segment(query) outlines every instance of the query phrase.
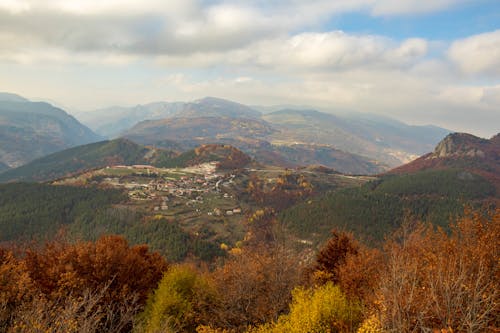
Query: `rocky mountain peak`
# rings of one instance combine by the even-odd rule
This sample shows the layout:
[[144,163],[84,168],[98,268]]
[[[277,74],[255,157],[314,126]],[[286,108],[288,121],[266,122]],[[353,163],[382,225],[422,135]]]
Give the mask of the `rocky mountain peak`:
[[437,157],[439,158],[456,156],[471,157],[478,157],[483,158],[485,155],[484,151],[481,148],[482,145],[487,144],[489,140],[483,139],[470,134],[464,133],[452,133],[445,137],[436,147],[434,151],[433,157]]

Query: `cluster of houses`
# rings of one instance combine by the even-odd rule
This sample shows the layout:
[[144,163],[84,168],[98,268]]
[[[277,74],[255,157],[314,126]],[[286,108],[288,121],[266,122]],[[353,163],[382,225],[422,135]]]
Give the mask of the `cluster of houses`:
[[[157,203],[152,209],[156,212],[168,211],[171,207],[176,206],[181,202],[188,206],[196,206],[204,203],[204,195],[212,193],[216,193],[227,199],[232,197],[229,193],[224,193],[221,189],[221,184],[233,182],[234,175],[225,176],[220,174],[215,173],[215,163],[206,163],[179,170],[179,176],[172,178],[167,175],[163,176],[161,170],[148,165],[118,166],[113,166],[112,169],[132,169],[147,177],[109,177],[104,179],[104,182],[115,187],[122,187],[128,190],[129,199],[135,200],[153,201]],[[241,208],[237,207],[231,210],[215,208],[207,213],[210,216],[231,216],[237,214],[241,214]]]

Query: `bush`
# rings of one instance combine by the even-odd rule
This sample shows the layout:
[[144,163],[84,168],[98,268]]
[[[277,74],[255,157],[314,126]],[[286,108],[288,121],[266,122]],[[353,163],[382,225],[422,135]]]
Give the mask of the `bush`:
[[140,323],[137,328],[136,332],[195,332],[197,326],[208,323],[211,313],[212,305],[216,303],[216,293],[214,288],[208,279],[197,273],[194,269],[187,266],[174,266],[169,269],[162,279],[158,287],[150,297],[144,310],[139,319]]
[[300,333],[353,332],[361,322],[361,308],[359,304],[355,302],[350,302],[342,292],[339,287],[328,281],[325,285],[310,289],[297,288],[293,292],[293,298],[290,308],[290,313],[286,315],[280,316],[279,320],[274,324],[269,324],[250,331],[252,333],[279,333],[283,332]]

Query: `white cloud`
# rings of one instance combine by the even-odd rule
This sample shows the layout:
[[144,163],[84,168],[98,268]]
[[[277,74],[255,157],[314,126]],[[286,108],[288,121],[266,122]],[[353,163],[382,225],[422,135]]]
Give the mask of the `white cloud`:
[[[462,4],[469,0],[308,0],[267,1],[263,0],[145,0],[141,1],[131,0],[0,0],[0,80],[3,88],[22,93],[31,89],[36,96],[43,95],[66,104],[80,105],[133,104],[159,100],[187,100],[209,95],[224,97],[251,104],[304,104],[382,113],[410,121],[421,119],[438,124],[474,124],[470,111],[474,109],[488,121],[489,131],[499,123],[500,88],[496,79],[500,73],[500,31],[473,36],[451,43],[414,38],[398,40],[385,36],[369,34],[353,34],[340,31],[323,31],[323,23],[333,16],[348,12],[361,12],[377,16],[406,15],[434,12]],[[475,124],[476,128],[486,128],[486,125]]]
[[476,35],[467,38],[455,41],[451,46],[448,53],[451,60],[466,74],[477,74],[500,75],[500,30]]

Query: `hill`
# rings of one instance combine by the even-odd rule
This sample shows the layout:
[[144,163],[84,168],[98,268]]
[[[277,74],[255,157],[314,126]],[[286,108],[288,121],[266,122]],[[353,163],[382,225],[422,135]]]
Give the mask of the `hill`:
[[200,164],[211,162],[217,162],[217,168],[220,170],[226,170],[243,168],[249,164],[251,160],[250,157],[238,149],[228,145],[212,144],[205,144],[194,149],[183,153],[177,156],[164,161],[159,161],[155,164],[156,166],[170,168],[194,166]]
[[394,169],[389,172],[391,174],[402,174],[425,170],[430,170],[455,168],[459,168],[482,176],[494,184],[500,192],[500,133],[489,140],[481,138],[465,133],[453,133],[444,138],[436,147],[433,152],[427,154],[417,159],[410,163]]
[[92,169],[105,167],[109,165],[126,164],[146,164],[153,163],[158,160],[165,160],[175,155],[173,152],[148,148],[124,139],[118,139],[110,141],[104,141],[76,147],[52,154],[33,161],[20,167],[6,171],[0,175],[0,182],[17,181],[46,181],[51,180]]
[[17,167],[42,156],[71,147],[92,142],[99,141],[100,137],[62,110],[44,102],[31,102],[19,96],[15,95],[2,93],[0,97],[0,162],[11,167]]

